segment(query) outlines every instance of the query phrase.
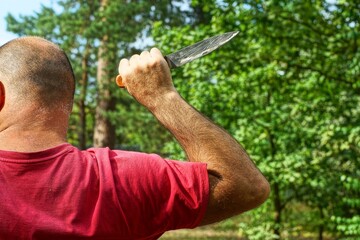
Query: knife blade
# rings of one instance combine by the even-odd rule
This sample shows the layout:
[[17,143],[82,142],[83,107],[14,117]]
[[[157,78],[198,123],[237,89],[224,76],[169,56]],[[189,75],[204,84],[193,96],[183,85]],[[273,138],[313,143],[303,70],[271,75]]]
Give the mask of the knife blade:
[[[229,32],[211,37],[201,41],[189,46],[183,48],[175,52],[165,56],[164,57],[168,64],[171,69],[179,67],[187,63],[191,62],[208,54],[212,52],[228,42],[238,34],[238,31],[232,31],[234,32]],[[116,82],[119,87],[123,88],[125,87],[122,82],[122,78],[119,74],[116,79]]]

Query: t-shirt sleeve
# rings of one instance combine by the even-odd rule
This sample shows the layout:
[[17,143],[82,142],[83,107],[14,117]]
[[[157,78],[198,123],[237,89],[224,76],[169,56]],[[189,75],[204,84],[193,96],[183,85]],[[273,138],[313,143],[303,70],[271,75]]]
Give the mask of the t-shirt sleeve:
[[133,152],[114,151],[111,160],[111,164],[117,193],[121,210],[129,229],[134,235],[139,237],[160,234],[168,230],[184,228],[193,228],[199,225],[205,213],[208,204],[209,192],[209,183],[206,163],[201,163],[185,162],[162,159],[159,155]]

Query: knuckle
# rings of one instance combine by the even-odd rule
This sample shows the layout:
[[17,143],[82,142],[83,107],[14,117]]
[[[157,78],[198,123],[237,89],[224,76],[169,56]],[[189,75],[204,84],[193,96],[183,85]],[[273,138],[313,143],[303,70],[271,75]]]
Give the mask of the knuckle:
[[162,59],[158,57],[153,57],[151,61],[149,62],[149,66],[151,67],[160,66],[162,63]]
[[121,65],[122,64],[126,63],[128,60],[126,58],[122,58],[124,59],[121,59],[119,64]]
[[126,59],[121,59],[119,63],[119,69],[122,68],[126,67],[127,65],[128,67],[128,60]]
[[136,54],[134,55],[130,58],[130,62],[137,60],[139,57],[139,56],[140,55]]
[[141,52],[140,56],[145,56],[149,55],[149,51],[145,51]]
[[151,52],[158,53],[160,50],[158,48],[154,47],[152,49],[151,47]]

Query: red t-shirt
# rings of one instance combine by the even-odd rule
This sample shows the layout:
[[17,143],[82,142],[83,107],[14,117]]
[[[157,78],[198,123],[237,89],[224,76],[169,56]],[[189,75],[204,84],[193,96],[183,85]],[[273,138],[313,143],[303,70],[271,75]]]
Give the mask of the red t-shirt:
[[167,230],[183,228],[193,228],[198,226],[204,215],[207,206],[209,194],[209,185],[206,164],[174,161],[163,159],[157,155],[134,152],[112,150],[105,148],[81,151],[69,144],[63,144],[54,148],[34,153],[23,153],[4,151],[0,151],[0,239],[83,239],[87,237],[93,239],[157,239]]

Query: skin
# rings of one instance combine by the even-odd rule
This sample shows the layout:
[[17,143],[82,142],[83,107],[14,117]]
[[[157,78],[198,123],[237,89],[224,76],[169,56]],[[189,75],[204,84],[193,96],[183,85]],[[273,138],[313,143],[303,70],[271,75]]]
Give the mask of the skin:
[[122,59],[119,65],[119,73],[127,90],[138,102],[151,111],[154,116],[172,133],[181,145],[186,153],[189,161],[207,163],[211,191],[209,204],[202,225],[216,222],[225,219],[256,207],[266,200],[270,191],[269,183],[255,166],[243,148],[225,131],[206,118],[184,101],[176,90],[173,85],[169,68],[161,53],[158,49],[154,48],[149,52],[145,51],[138,55],[131,56],[130,60]]
[[[150,111],[176,138],[182,146],[187,155],[189,161],[207,163],[210,188],[210,198],[206,213],[202,223],[203,225],[219,221],[238,214],[258,206],[266,200],[270,191],[269,185],[267,181],[253,163],[242,147],[225,131],[206,118],[184,101],[174,87],[169,68],[161,53],[158,49],[154,48],[150,52],[144,51],[139,55],[135,55],[129,59],[121,59],[119,66],[119,73],[128,92],[140,103]],[[60,96],[56,95],[59,91],[52,88],[45,90],[35,84],[27,84],[32,72],[26,71],[39,67],[40,71],[42,66],[52,60],[60,51],[56,45],[42,39],[34,37],[20,39],[20,45],[28,46],[30,50],[27,54],[41,57],[41,61],[30,68],[28,67],[29,59],[25,59],[18,67],[7,63],[11,60],[5,57],[4,48],[0,47],[0,87],[0,111],[0,150],[24,152],[35,152],[50,148],[66,142],[66,137],[73,98],[73,88],[62,90]],[[70,74],[64,73],[64,86],[74,84]],[[58,97],[54,101],[47,95]],[[21,52],[18,56],[24,56]],[[58,74],[53,72],[51,76]],[[60,81],[62,76],[58,76]]]
[[[8,45],[1,46],[0,51],[0,87],[0,120],[0,149],[9,151],[28,152],[35,152],[50,148],[66,142],[66,136],[73,98],[73,89],[69,88],[63,88],[56,86],[47,91],[46,87],[39,87],[31,81],[38,76],[32,72],[42,70],[43,66],[51,62],[54,57],[62,58],[65,61],[63,54],[59,48],[54,44],[41,38],[33,37],[25,37],[17,39]],[[44,72],[40,73],[38,78],[45,77],[52,73],[54,79],[58,79],[65,78],[64,83],[71,86],[68,82],[74,81],[71,74],[65,71],[65,75],[60,75],[54,72],[63,63],[57,60]],[[54,65],[56,65],[52,71],[51,67]]]

